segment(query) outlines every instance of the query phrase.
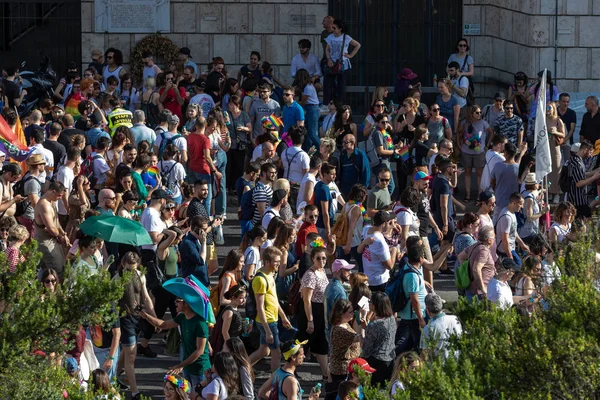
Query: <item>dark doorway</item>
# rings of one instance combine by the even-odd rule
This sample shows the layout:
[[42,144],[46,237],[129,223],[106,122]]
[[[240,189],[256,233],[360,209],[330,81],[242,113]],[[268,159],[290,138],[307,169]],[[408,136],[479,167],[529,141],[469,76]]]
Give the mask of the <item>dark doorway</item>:
[[63,76],[69,62],[74,61],[79,65],[81,61],[81,0],[48,1],[40,0],[36,1],[26,0],[19,1],[0,1],[0,55],[1,65],[20,65],[24,60],[27,64],[25,69],[34,71],[38,69],[43,57],[47,56],[59,77]]

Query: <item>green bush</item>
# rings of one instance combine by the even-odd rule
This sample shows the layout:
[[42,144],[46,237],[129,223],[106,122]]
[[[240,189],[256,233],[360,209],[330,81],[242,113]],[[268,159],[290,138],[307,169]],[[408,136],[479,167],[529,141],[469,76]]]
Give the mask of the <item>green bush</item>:
[[[8,264],[4,254],[0,252],[0,275],[3,283],[0,287],[0,399],[63,399],[63,389],[67,391],[69,399],[85,398],[78,387],[57,362],[57,358],[74,347],[74,341],[68,339],[76,334],[80,326],[92,323],[100,324],[108,330],[118,316],[114,306],[122,296],[127,276],[122,279],[112,279],[107,271],[92,277],[75,274],[69,265],[65,265],[65,276],[72,276],[71,282],[63,284],[56,295],[43,295],[43,286],[37,278],[38,265],[41,256],[34,241],[30,246],[20,248],[26,260],[17,266],[17,271],[13,274],[8,273]],[[39,351],[46,355],[39,355]]]
[[[420,370],[406,372],[401,379],[407,391],[397,395],[395,399],[442,399],[446,400],[483,399],[600,399],[600,295],[598,285],[600,276],[595,261],[595,242],[591,239],[598,236],[593,233],[562,250],[558,263],[563,276],[544,291],[531,316],[524,316],[515,309],[503,310],[488,303],[468,304],[461,299],[454,310],[463,325],[463,335],[450,341],[450,348],[461,351],[458,359],[450,358],[444,362],[441,358],[428,359]],[[389,398],[389,391],[380,392],[366,384],[365,398],[372,400]]]

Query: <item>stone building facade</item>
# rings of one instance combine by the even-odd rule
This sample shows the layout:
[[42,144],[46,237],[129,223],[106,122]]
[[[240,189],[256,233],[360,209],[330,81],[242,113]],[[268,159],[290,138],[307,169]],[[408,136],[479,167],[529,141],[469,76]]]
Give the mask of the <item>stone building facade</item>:
[[[317,54],[321,54],[320,36],[323,17],[327,15],[327,0],[170,0],[170,32],[164,34],[180,47],[189,47],[194,60],[202,70],[213,57],[220,56],[225,60],[228,71],[235,77],[240,67],[248,63],[251,51],[255,50],[261,53],[262,61],[268,61],[274,66],[276,76],[284,82],[292,83],[289,77],[289,66],[291,59],[298,51],[297,41],[306,37],[313,43],[313,51]],[[146,33],[95,33],[94,0],[82,0],[82,64],[87,65],[91,51],[95,49],[104,50],[110,46],[122,49],[125,64],[129,62],[130,53],[136,42],[147,35]]]

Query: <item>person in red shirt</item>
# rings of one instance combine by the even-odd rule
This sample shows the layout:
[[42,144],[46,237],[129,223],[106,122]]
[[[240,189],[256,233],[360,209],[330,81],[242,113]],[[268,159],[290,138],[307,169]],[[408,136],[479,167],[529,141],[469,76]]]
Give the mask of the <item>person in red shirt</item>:
[[310,204],[305,207],[304,212],[304,221],[299,230],[297,235],[296,246],[295,250],[297,258],[301,256],[303,252],[303,247],[306,243],[306,238],[309,233],[318,233],[316,223],[319,213],[317,206],[313,204]]
[[162,82],[158,82],[160,88],[159,93],[160,95],[159,100],[163,106],[174,114],[178,116],[180,121],[183,121],[182,106],[184,104],[186,96],[186,92],[184,87],[177,87],[173,72],[166,72],[164,76],[166,81]]
[[209,191],[205,205],[210,211],[210,199],[212,199],[212,176],[218,179],[222,179],[222,174],[216,168],[210,154],[211,145],[210,140],[205,133],[206,119],[201,116],[196,119],[195,126],[195,130],[189,134],[187,138],[188,154],[188,165],[189,169],[188,174],[192,182],[203,179],[209,183],[208,188]]

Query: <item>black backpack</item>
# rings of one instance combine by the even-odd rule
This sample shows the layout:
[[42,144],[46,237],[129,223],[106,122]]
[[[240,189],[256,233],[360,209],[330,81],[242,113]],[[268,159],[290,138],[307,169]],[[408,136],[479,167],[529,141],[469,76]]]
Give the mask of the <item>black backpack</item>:
[[25,194],[25,185],[29,180],[34,179],[42,186],[42,182],[41,182],[36,178],[30,175],[27,175],[24,177],[13,186],[13,195],[20,195],[26,198],[26,199],[16,204],[16,208],[14,216],[19,217],[23,215],[31,204],[31,203],[27,198]]
[[[404,278],[409,274],[418,274],[418,271],[408,263],[397,267],[396,271],[389,280],[385,290],[385,293],[389,296],[393,312],[399,312],[403,310],[409,302],[409,295],[404,291],[403,284]],[[408,265],[408,269],[404,267]]]
[[559,179],[559,186],[562,192],[567,193],[569,192],[571,183],[569,179],[570,179],[570,162],[568,161],[563,167],[560,174]]
[[[248,286],[248,294],[246,306],[246,310],[245,314],[251,321],[256,319],[257,313],[256,301],[254,292],[252,286],[252,282],[250,282]],[[253,280],[258,278],[259,276],[266,281],[266,290],[268,293],[269,287],[269,282],[267,278],[262,271],[258,271],[254,277]]]

